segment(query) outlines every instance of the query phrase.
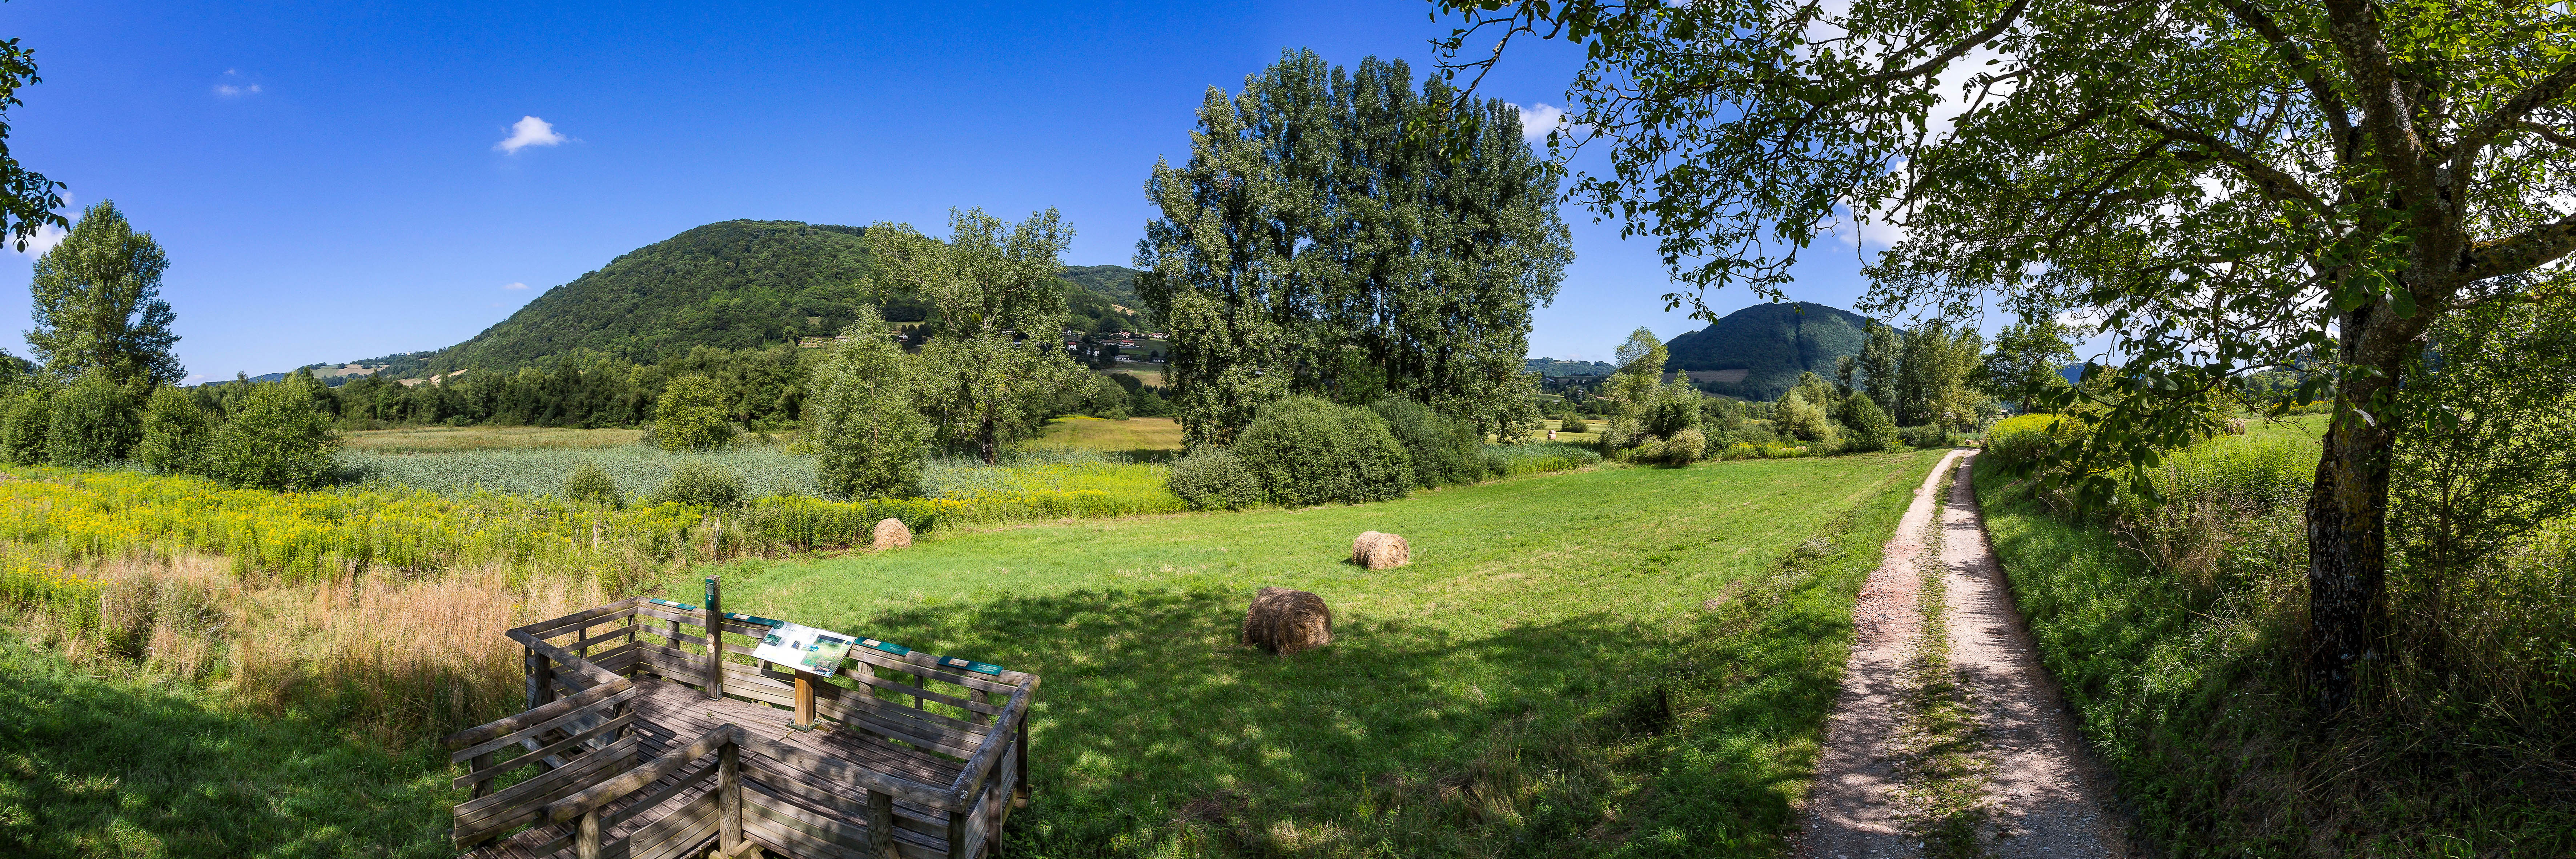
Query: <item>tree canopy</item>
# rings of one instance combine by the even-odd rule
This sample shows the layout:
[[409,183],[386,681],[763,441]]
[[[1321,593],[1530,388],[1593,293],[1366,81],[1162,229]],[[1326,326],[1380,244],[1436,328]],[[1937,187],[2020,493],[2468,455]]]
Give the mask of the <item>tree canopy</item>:
[[25,335],[39,361],[59,378],[97,372],[115,384],[148,387],[180,380],[185,373],[171,349],[180,338],[170,330],[176,314],[160,295],[161,278],[169,259],[148,232],[137,234],[111,200],[89,206],[67,236],[35,261],[31,290],[35,328]]

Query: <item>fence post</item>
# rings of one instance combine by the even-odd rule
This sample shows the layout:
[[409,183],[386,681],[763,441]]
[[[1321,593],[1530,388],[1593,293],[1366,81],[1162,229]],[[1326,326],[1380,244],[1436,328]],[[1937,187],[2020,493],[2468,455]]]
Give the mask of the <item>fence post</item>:
[[893,837],[892,794],[869,790],[868,795],[869,809],[867,859],[897,859],[895,843]]
[[720,749],[719,799],[721,819],[720,826],[720,850],[727,858],[741,855],[743,815],[741,783],[739,771],[739,745],[731,738]]
[[948,813],[947,826],[948,859],[970,859],[965,851],[973,800],[970,796],[967,801],[968,810],[952,811]]
[[724,696],[724,649],[722,639],[722,628],[723,615],[720,605],[720,575],[705,578],[704,613],[707,638],[710,649],[707,667],[705,689],[711,699],[721,700]]
[[577,859],[600,859],[602,834],[601,817],[603,810],[594,808],[580,819],[576,841]]
[[533,647],[524,647],[527,679],[527,709],[533,709],[553,700],[552,660],[538,653]]

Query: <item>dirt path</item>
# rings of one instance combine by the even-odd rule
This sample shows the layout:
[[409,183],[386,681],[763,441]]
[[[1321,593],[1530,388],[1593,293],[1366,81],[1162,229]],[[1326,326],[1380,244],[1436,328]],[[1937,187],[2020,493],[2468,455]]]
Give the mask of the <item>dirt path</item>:
[[[1969,478],[1974,453],[1954,450],[1927,477],[1855,604],[1855,641],[1804,812],[1797,854],[1812,859],[1925,856],[1928,848],[1956,856],[1960,844],[1929,844],[1901,798],[1910,772],[1889,746],[1916,711],[1904,665],[1920,652],[1923,615],[1920,604],[1926,563],[1936,563],[1948,635],[1948,658],[1978,726],[1969,741],[1986,775],[1981,829],[1968,849],[1998,857],[2127,857],[2120,821],[2110,810],[2110,782],[2086,751],[2055,686],[2038,663],[1984,531]],[[1934,490],[1945,473],[1954,477],[1947,498],[1936,499]]]

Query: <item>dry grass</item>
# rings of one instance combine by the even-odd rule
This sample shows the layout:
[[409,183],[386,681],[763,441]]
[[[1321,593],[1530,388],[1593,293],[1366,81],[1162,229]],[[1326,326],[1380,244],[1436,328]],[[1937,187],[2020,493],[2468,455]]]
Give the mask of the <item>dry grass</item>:
[[1123,421],[1088,417],[1070,416],[1050,420],[1037,437],[1026,445],[1033,449],[1062,449],[1066,448],[1135,453],[1150,452],[1167,452],[1175,456],[1182,447],[1182,431],[1176,420],[1169,418],[1133,418]]

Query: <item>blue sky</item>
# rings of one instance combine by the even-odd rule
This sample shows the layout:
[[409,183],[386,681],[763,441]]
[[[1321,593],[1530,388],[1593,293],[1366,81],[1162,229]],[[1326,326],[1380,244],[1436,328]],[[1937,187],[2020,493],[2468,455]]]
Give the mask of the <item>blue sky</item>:
[[[165,294],[179,314],[180,356],[193,376],[213,378],[451,345],[498,321],[531,298],[638,247],[706,222],[745,217],[853,224],[905,220],[939,231],[951,206],[979,206],[1010,218],[1053,205],[1079,230],[1069,264],[1126,264],[1152,210],[1140,189],[1157,156],[1185,160],[1193,110],[1209,85],[1232,89],[1286,48],[1307,47],[1344,66],[1371,54],[1430,66],[1428,39],[1448,32],[1423,3],[958,4],[191,3],[19,0],[0,5],[0,33],[33,48],[44,78],[10,114],[12,151],[28,166],[66,183],[75,207],[111,198],[170,252]],[[1651,247],[1571,209],[1577,256],[1557,303],[1538,313],[1532,355],[1600,359],[1641,323],[1669,338],[1699,325],[1661,307],[1668,280]],[[1552,43],[1510,57],[1481,92],[1525,106],[1559,105],[1579,55]],[[1862,289],[1849,246],[1818,245],[1792,297],[1848,307]],[[25,329],[27,255],[0,255],[0,321]],[[1752,302],[1740,290],[1711,299],[1722,310]]]

